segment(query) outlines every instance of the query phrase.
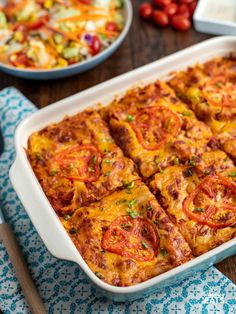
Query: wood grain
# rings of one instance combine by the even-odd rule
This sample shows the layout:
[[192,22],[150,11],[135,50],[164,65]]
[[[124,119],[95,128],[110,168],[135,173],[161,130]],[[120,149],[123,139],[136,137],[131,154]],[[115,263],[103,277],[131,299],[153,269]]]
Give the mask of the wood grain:
[[[18,79],[4,74],[0,74],[0,89],[9,86],[14,86],[22,92],[35,104],[40,108],[92,86],[96,85],[113,77],[131,70],[151,62],[199,42],[210,38],[210,36],[196,32],[193,29],[186,33],[180,33],[170,29],[159,29],[150,23],[140,20],[138,16],[138,6],[141,1],[133,0],[134,14],[134,18],[130,32],[125,41],[118,51],[109,59],[94,69],[80,75],[74,76],[70,78],[51,81],[43,81],[41,82]],[[216,266],[236,284],[236,256],[234,256]]]
[[32,314],[46,314],[46,310],[44,306],[41,298],[34,283],[26,263],[22,254],[21,250],[14,234],[9,224],[5,223],[0,225],[0,240],[2,240],[5,247],[8,253],[11,262],[13,266],[19,283],[21,287]]

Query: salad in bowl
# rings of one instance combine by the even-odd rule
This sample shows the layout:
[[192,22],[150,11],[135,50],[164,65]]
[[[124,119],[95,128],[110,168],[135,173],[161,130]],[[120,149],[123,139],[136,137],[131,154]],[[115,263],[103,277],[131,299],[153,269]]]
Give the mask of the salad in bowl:
[[124,0],[13,0],[4,2],[0,8],[0,64],[24,70],[52,70],[66,68],[71,65],[82,63],[101,53],[114,43],[122,32],[125,26],[125,21],[123,12]]

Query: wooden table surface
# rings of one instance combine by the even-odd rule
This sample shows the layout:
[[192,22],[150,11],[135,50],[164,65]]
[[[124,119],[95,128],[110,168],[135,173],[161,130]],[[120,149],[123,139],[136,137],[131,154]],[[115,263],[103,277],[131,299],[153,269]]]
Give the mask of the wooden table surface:
[[[134,20],[130,31],[125,41],[118,51],[109,59],[97,67],[84,74],[75,76],[69,78],[51,81],[31,81],[16,78],[0,73],[0,87],[1,89],[7,86],[14,86],[17,88],[37,106],[41,108],[61,99],[107,80],[121,74],[151,62],[189,46],[207,39],[212,36],[199,33],[193,30],[186,33],[179,33],[171,29],[159,29],[151,24],[140,20],[138,16],[138,5],[141,1],[133,0],[134,14]],[[236,255],[216,265],[218,269],[236,283]]]

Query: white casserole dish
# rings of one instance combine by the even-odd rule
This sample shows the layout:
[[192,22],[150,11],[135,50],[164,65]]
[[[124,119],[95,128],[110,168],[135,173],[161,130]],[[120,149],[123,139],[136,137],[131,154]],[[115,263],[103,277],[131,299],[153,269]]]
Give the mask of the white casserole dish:
[[203,62],[209,59],[236,51],[236,37],[218,37],[196,45],[125,74],[77,94],[62,100],[50,106],[40,110],[28,118],[21,122],[16,131],[15,136],[16,159],[10,170],[10,179],[22,203],[30,217],[34,225],[49,251],[57,258],[72,261],[78,264],[101,292],[106,296],[111,298],[116,301],[122,301],[136,299],[144,296],[184,278],[196,271],[201,269],[205,269],[211,265],[227,257],[236,253],[236,238],[198,257],[191,261],[165,273],[139,284],[129,287],[116,287],[105,283],[95,276],[93,272],[91,271],[70,239],[51,206],[34,174],[26,155],[24,148],[30,135],[35,132],[51,123],[61,120],[66,114],[71,115],[95,105],[100,102],[107,105],[115,95],[119,95],[129,88],[135,85],[152,81],[159,78],[165,79],[171,71],[185,68],[198,62]]

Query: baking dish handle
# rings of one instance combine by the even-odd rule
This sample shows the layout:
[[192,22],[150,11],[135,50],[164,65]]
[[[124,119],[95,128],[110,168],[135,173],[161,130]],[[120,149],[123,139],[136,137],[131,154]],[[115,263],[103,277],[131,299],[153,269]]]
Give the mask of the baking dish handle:
[[11,167],[9,174],[12,185],[16,192],[20,200],[41,238],[52,255],[58,258],[73,261],[80,264],[81,257],[75,247],[50,204],[44,193],[39,193],[41,189],[39,182],[35,180],[35,176],[31,168],[27,170],[23,160],[20,160],[20,156],[18,156]]

